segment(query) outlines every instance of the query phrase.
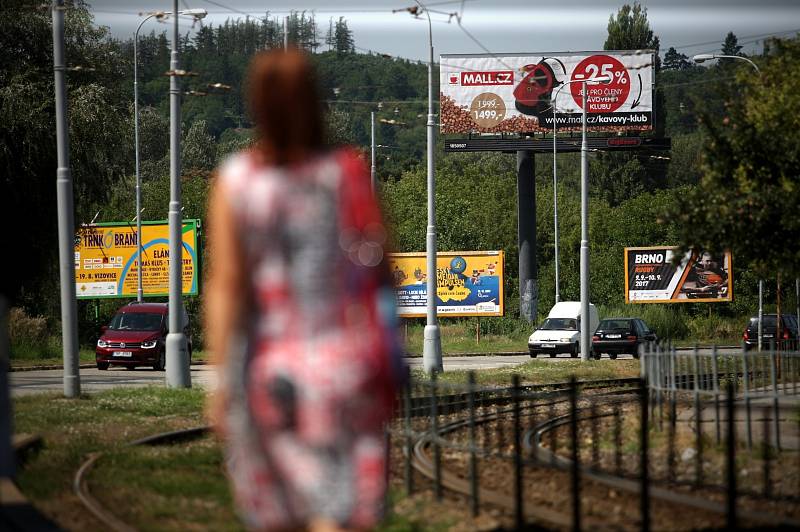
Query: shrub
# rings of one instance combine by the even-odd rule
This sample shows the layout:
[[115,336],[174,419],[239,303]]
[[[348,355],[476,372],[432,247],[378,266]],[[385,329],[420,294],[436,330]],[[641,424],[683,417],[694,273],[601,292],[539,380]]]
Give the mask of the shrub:
[[51,336],[51,332],[46,319],[41,316],[29,316],[23,308],[15,307],[9,311],[9,333],[11,348],[11,359],[32,359],[53,357],[58,355],[57,341]]

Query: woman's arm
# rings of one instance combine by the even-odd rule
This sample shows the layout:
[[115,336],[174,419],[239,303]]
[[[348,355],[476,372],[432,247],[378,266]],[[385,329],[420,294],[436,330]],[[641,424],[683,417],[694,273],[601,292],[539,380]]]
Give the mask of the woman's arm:
[[224,413],[227,403],[228,391],[224,387],[227,380],[224,376],[226,359],[233,335],[240,326],[243,306],[248,299],[246,295],[246,277],[244,255],[237,232],[236,221],[233,207],[223,191],[218,177],[210,194],[208,216],[208,242],[209,248],[204,313],[206,344],[210,352],[210,361],[216,367],[218,387],[216,392],[209,397],[207,414],[211,423],[218,427]]

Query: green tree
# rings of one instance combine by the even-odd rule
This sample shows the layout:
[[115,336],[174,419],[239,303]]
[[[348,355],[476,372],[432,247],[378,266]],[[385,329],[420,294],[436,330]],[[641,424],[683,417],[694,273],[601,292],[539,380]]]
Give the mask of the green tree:
[[192,124],[188,131],[184,130],[184,136],[182,140],[181,151],[182,152],[181,159],[182,168],[189,170],[202,170],[209,171],[213,169],[217,162],[217,145],[215,140],[208,130],[205,121],[199,120]]
[[677,52],[674,47],[670,47],[664,56],[663,69],[666,70],[684,70],[692,67],[687,55]]
[[764,277],[772,278],[781,273],[792,278],[800,274],[800,247],[797,242],[800,226],[797,208],[800,203],[800,177],[798,173],[800,146],[791,132],[800,129],[800,80],[796,75],[800,61],[800,39],[771,41],[770,55],[761,63],[761,75],[756,77],[747,65],[739,68],[725,106],[728,114],[722,120],[714,116],[703,116],[703,124],[708,135],[703,162],[703,175],[699,185],[668,211],[669,216],[680,223],[680,241],[685,248],[701,248],[715,250],[731,249],[738,261]]
[[738,56],[743,55],[741,52],[742,46],[738,44],[738,40],[733,32],[729,32],[726,36],[720,52],[724,55]]
[[334,50],[338,53],[351,53],[355,51],[354,46],[354,42],[351,31],[349,29],[346,20],[341,16],[334,26],[334,36],[333,34]]

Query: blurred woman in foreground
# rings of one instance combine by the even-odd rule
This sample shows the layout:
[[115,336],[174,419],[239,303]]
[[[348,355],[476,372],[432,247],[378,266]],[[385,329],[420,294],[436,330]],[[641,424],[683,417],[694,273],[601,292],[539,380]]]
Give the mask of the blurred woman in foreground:
[[396,392],[403,370],[396,338],[394,299],[384,253],[387,236],[363,161],[350,149],[331,149],[325,146],[323,116],[313,70],[305,53],[291,49],[258,54],[249,69],[249,101],[259,137],[254,147],[230,157],[219,169],[209,203],[209,266],[205,313],[207,338],[219,376],[218,390],[210,399],[209,414],[226,443],[226,464],[241,517],[252,529],[314,529],[371,528],[382,518],[387,474],[383,424],[390,418]]

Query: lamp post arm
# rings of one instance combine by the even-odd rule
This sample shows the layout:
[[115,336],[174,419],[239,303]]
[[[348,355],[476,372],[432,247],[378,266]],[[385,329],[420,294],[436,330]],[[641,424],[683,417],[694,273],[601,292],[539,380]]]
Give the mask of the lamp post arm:
[[730,55],[715,55],[714,58],[737,59],[749,63],[756,71],[756,72],[760,74],[760,70],[758,66],[754,62],[748,58],[742,56]]

